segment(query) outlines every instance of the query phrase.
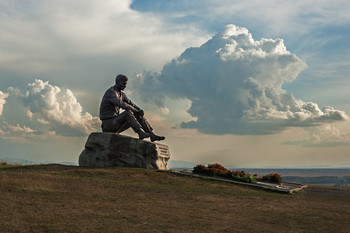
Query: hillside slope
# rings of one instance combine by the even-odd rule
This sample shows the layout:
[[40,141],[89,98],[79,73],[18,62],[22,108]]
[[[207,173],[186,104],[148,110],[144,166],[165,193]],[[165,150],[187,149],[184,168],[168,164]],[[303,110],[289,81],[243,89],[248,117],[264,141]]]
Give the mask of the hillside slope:
[[315,187],[311,187],[300,193],[290,195],[270,192],[234,185],[188,177],[183,177],[151,170],[131,168],[81,168],[73,166],[51,165],[37,165],[0,168],[0,226],[1,232],[347,232],[350,227],[350,189]]

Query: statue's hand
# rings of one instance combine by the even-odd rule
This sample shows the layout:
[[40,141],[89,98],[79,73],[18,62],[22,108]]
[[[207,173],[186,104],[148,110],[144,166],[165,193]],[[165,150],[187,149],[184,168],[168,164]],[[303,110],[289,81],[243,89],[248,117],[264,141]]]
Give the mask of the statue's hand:
[[138,114],[139,111],[135,108],[133,106],[129,105],[128,108],[130,110],[134,113]]
[[144,112],[141,108],[137,113],[139,116],[143,117],[144,116]]

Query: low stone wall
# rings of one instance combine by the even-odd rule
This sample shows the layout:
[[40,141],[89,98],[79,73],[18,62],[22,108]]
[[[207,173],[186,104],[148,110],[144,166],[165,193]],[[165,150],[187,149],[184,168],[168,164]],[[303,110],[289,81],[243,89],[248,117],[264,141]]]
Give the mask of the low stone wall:
[[114,133],[101,133],[95,132],[90,134],[86,143],[85,148],[79,156],[79,166],[88,167],[133,167],[163,170],[169,170],[168,160],[170,159],[170,154],[169,147],[166,145],[155,143],[126,136]]

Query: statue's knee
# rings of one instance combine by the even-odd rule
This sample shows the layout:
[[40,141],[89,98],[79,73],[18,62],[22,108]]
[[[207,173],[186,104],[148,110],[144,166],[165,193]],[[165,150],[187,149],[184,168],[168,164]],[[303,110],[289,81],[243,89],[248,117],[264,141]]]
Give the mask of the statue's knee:
[[126,115],[128,119],[133,119],[133,120],[137,118],[135,117],[134,113],[130,110],[125,110]]

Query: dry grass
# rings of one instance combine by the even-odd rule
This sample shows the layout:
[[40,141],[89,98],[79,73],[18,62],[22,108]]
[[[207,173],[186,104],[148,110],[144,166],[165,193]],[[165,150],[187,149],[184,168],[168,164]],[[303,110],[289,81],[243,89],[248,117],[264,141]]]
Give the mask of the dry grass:
[[93,169],[56,165],[5,167],[0,169],[0,232],[161,232],[349,232],[350,226],[350,189],[336,189],[313,187],[304,192],[291,195],[283,194],[248,188],[240,186],[157,172],[152,170],[129,168],[117,168]]

